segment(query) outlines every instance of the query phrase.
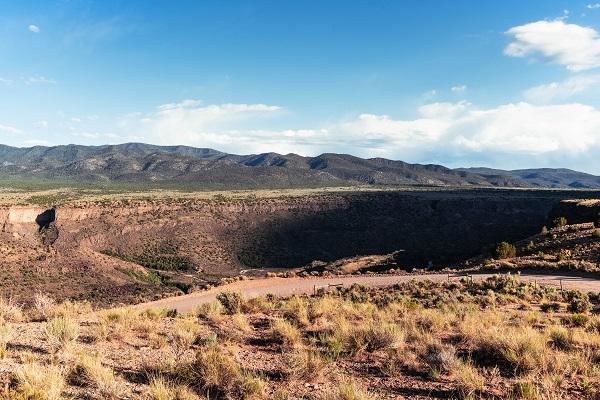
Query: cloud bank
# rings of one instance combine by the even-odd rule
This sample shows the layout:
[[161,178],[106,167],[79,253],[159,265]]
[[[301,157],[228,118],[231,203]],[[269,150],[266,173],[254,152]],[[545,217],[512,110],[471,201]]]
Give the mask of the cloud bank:
[[283,153],[295,152],[304,155],[314,155],[323,152],[346,152],[367,157],[375,156],[421,162],[444,162],[456,165],[472,165],[477,162],[485,163],[490,160],[502,160],[505,167],[524,162],[521,166],[557,165],[590,158],[600,150],[600,110],[588,105],[573,103],[553,105],[531,103],[526,101],[506,104],[491,108],[482,108],[465,101],[428,103],[420,107],[415,118],[403,119],[377,114],[360,114],[355,117],[319,126],[296,129],[252,129],[245,127],[282,113],[282,107],[262,104],[237,104],[203,105],[194,99],[178,103],[164,104],[151,113],[127,115],[120,124],[124,132],[131,132],[144,141],[161,144],[183,144],[201,147],[211,147],[230,152],[246,154],[273,151]]
[[555,20],[553,21],[539,21],[511,28],[506,32],[512,39],[511,43],[505,48],[504,53],[512,57],[532,57],[539,56],[554,63],[565,66],[569,70],[577,72],[600,67],[600,36],[594,28],[567,23],[563,20]]

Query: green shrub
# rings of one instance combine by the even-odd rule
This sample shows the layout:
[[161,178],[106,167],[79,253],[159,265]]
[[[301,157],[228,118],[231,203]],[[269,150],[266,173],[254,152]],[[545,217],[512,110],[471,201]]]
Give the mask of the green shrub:
[[572,313],[586,313],[591,309],[592,305],[587,295],[582,293],[580,296],[575,297],[571,299],[567,307],[567,310]]
[[497,246],[494,251],[494,257],[497,259],[501,259],[512,258],[516,257],[516,250],[515,246],[507,242],[502,242],[497,245]]
[[242,312],[243,307],[245,302],[243,298],[240,293],[225,291],[226,292],[219,293],[216,298],[220,302],[224,309],[226,313],[231,315],[236,314]]
[[553,226],[556,228],[560,228],[566,226],[567,224],[568,223],[566,218],[564,217],[558,217],[553,220]]
[[560,303],[556,302],[552,302],[548,303],[543,303],[540,305],[540,309],[544,312],[556,312],[560,311],[561,306]]

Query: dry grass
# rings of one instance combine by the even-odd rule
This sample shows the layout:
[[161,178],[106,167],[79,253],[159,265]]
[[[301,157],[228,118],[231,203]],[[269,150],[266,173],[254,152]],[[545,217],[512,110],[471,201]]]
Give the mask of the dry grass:
[[98,354],[88,355],[90,354],[79,354],[73,367],[69,373],[68,377],[69,381],[81,386],[91,386],[96,388],[101,397],[105,399],[114,399],[118,398],[122,392],[122,388],[116,378],[112,369],[103,365],[101,358]]
[[66,385],[65,378],[62,368],[52,365],[46,366],[33,362],[22,365],[18,367],[14,374],[16,385],[15,389],[9,394],[7,398],[32,400],[36,399],[51,400],[59,400],[63,399],[62,393]]
[[485,380],[477,368],[470,363],[458,362],[460,363],[455,363],[452,373],[456,384],[457,391],[462,398],[471,398],[484,392],[485,386]]
[[45,324],[45,332],[46,338],[51,347],[55,350],[61,349],[75,342],[79,335],[79,324],[73,319],[69,317],[64,316],[60,317],[57,317],[50,320]]
[[[494,279],[483,283],[414,283],[383,289],[355,288],[338,290],[326,295],[239,301],[237,296],[228,296],[229,310],[241,309],[239,313],[224,313],[222,303],[213,303],[190,315],[168,313],[162,310],[143,311],[127,308],[105,311],[79,316],[86,306],[55,304],[42,298],[35,306],[35,316],[45,316],[46,322],[0,322],[0,350],[4,348],[5,358],[0,360],[6,372],[0,374],[9,385],[0,397],[21,399],[66,398],[227,399],[291,399],[302,398],[334,400],[386,398],[404,392],[427,393],[435,387],[441,397],[457,398],[591,399],[600,394],[600,318],[586,313],[570,313],[565,306],[576,295],[529,287],[513,279]],[[560,311],[549,313],[539,312],[540,304],[559,302]],[[35,347],[38,342],[50,344]]]
[[186,386],[174,384],[168,381],[164,377],[158,376],[160,377],[153,377],[150,381],[147,392],[147,400],[200,400],[200,397],[194,393],[191,389]]
[[13,322],[20,322],[24,319],[24,315],[21,307],[16,304],[11,300],[8,300],[0,296],[0,320],[4,321]]
[[297,327],[286,320],[282,319],[275,319],[272,324],[272,328],[273,336],[274,340],[278,342],[287,347],[294,347],[298,346],[301,342],[302,338],[300,330]]
[[360,387],[353,381],[349,379],[345,379],[340,382],[336,388],[327,392],[322,398],[322,400],[374,400],[377,398],[366,390]]
[[321,377],[328,363],[318,352],[304,349],[294,349],[293,351],[285,355],[286,374],[294,379],[300,379],[304,381],[315,381]]
[[200,318],[207,320],[214,323],[217,323],[223,320],[223,315],[224,309],[222,305],[219,301],[214,301],[206,303],[201,305],[197,308],[196,313]]

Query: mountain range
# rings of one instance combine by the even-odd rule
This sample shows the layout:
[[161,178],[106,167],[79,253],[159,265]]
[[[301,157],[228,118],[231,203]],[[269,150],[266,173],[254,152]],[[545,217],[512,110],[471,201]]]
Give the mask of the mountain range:
[[304,157],[299,155],[270,153],[247,155],[230,154],[207,148],[197,148],[185,146],[160,146],[138,143],[96,146],[66,145],[48,147],[40,146],[21,148],[0,145],[0,180],[22,180],[63,181],[83,183],[134,183],[158,186],[221,189],[305,187],[363,185],[473,186],[478,187],[600,188],[600,177],[567,169],[539,169],[505,170],[485,168],[466,168],[452,169],[432,164],[413,164],[381,158],[365,159],[345,154],[326,153],[315,157]]

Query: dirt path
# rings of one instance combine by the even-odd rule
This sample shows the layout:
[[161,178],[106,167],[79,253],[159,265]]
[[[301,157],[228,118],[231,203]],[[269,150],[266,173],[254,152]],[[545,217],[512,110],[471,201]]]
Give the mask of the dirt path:
[[[315,289],[326,288],[332,285],[338,285],[349,286],[355,283],[368,286],[379,287],[389,286],[398,283],[407,282],[413,279],[440,282],[448,280],[449,274],[417,274],[415,275],[349,276],[330,278],[321,277],[299,278],[270,278],[240,281],[230,284],[217,287],[210,290],[174,297],[167,298],[156,301],[136,305],[136,308],[146,309],[151,308],[161,308],[176,309],[181,312],[191,311],[198,305],[215,300],[218,293],[225,291],[239,292],[249,298],[263,296],[270,293],[280,296],[286,296],[297,294],[313,293]],[[589,275],[577,275],[573,274],[551,275],[539,273],[531,273],[527,272],[520,275],[523,281],[558,287],[562,285],[563,289],[574,289],[586,292],[592,291],[600,292],[600,276],[596,278]],[[483,280],[495,274],[473,274],[473,280]],[[456,275],[450,275],[450,279],[461,279]]]

